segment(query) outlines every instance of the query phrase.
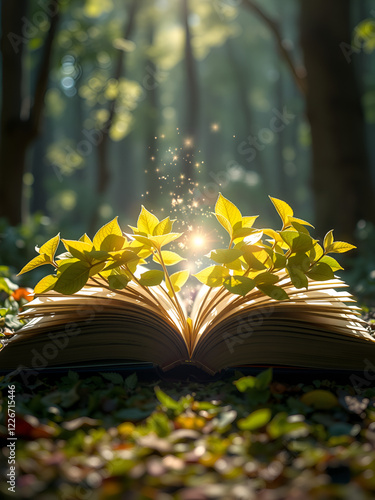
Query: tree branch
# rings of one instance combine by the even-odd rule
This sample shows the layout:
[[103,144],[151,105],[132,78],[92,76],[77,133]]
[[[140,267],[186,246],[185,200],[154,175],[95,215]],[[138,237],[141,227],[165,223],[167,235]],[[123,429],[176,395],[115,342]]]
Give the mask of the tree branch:
[[298,88],[302,95],[306,95],[306,80],[304,74],[302,77],[302,71],[296,67],[289,52],[284,45],[282,37],[278,23],[273,19],[266,14],[253,0],[242,0],[244,5],[258,16],[267,26],[273,34],[276,40],[279,50],[287,65]]

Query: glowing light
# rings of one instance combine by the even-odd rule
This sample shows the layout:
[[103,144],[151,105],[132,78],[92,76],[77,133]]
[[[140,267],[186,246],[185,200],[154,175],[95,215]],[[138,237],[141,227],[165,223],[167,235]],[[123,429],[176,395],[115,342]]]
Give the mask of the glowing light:
[[191,147],[193,144],[193,140],[190,138],[186,138],[184,141],[185,148],[186,147]]
[[205,240],[203,236],[198,234],[196,234],[192,236],[192,243],[194,247],[200,248],[204,246],[205,244]]
[[220,127],[221,126],[217,123],[212,123],[210,127],[212,132],[216,132],[219,131]]

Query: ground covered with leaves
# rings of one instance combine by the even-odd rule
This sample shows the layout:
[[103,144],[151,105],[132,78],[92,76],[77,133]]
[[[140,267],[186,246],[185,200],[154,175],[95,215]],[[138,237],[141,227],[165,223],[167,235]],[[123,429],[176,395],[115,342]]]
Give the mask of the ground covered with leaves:
[[[21,380],[1,378],[2,399],[0,435],[3,450],[0,493],[2,498],[74,499],[156,499],[160,500],[247,499],[279,500],[284,499],[371,499],[375,497],[375,392],[373,381],[375,373],[370,367],[361,377],[351,378],[344,386],[330,380],[315,380],[308,383],[280,380],[270,369],[253,376],[236,373],[215,381],[203,383],[171,380],[139,379],[136,373],[128,374],[111,373],[81,374],[71,371],[62,376],[41,375],[26,386]],[[16,417],[16,494],[9,492],[5,478],[9,470],[7,460],[7,440],[8,388],[15,385]]]

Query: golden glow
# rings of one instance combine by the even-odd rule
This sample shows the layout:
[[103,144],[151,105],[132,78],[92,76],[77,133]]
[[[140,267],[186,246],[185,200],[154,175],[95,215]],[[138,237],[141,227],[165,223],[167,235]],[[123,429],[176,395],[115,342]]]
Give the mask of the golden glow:
[[196,234],[192,236],[192,243],[194,247],[199,248],[203,247],[205,244],[205,240],[203,236],[199,234]]

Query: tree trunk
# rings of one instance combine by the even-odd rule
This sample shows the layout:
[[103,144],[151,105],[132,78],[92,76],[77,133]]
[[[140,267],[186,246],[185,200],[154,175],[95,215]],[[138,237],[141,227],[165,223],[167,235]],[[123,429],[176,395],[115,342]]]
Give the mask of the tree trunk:
[[[22,17],[26,15],[27,3],[3,2],[1,11],[2,35],[1,39],[2,69],[3,76],[2,89],[1,133],[0,152],[1,163],[0,178],[0,216],[7,218],[9,223],[13,225],[20,224],[22,217],[22,190],[25,159],[28,143],[27,118],[22,118],[22,106],[23,102],[22,87],[22,64],[24,43],[14,43],[22,38]],[[8,35],[12,37],[13,45]]]
[[351,240],[358,220],[363,219],[375,222],[374,193],[367,159],[364,135],[364,118],[353,64],[348,64],[341,49],[342,43],[351,44],[350,11],[350,0],[302,0],[301,5],[301,41],[307,73],[307,113],[311,126],[313,158],[313,171],[312,176],[315,201],[316,224],[321,232],[335,228],[337,238]]
[[3,81],[2,86],[2,101],[0,151],[1,164],[0,175],[0,216],[7,218],[11,225],[19,225],[22,221],[22,205],[23,183],[27,151],[30,144],[38,135],[41,123],[44,104],[44,99],[47,88],[53,41],[56,33],[59,16],[58,11],[58,2],[52,0],[48,9],[51,13],[50,20],[50,27],[45,40],[40,65],[37,75],[34,96],[23,95],[23,49],[29,40],[23,32],[25,18],[27,14],[28,2],[3,2],[1,13],[2,32],[1,43]]
[[186,121],[184,133],[184,167],[183,169],[187,184],[189,185],[189,179],[194,182],[194,163],[195,165],[194,154],[195,148],[198,137],[198,114],[199,110],[198,91],[197,70],[191,42],[191,34],[189,22],[189,0],[182,0],[182,15],[185,32],[185,57],[186,79]]
[[[98,168],[96,186],[97,202],[91,217],[90,226],[90,232],[94,232],[97,228],[99,220],[99,213],[100,205],[104,197],[107,192],[111,177],[111,172],[109,166],[109,150],[110,140],[109,132],[116,115],[116,107],[117,101],[115,98],[111,103],[109,109],[109,117],[100,131],[101,138],[97,147],[97,160]],[[130,7],[128,21],[124,28],[123,39],[128,40],[132,36],[135,25],[135,18],[138,7],[139,9],[140,0],[133,0]],[[119,49],[118,57],[115,66],[113,78],[118,81],[125,73],[125,63],[126,53]]]

